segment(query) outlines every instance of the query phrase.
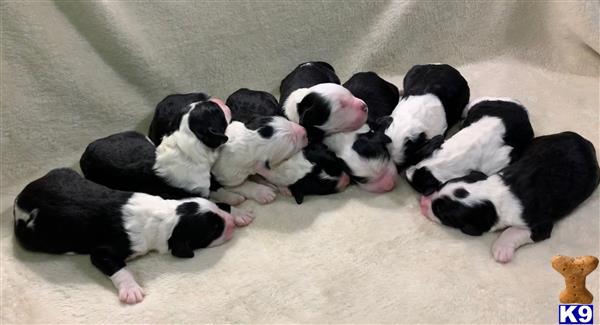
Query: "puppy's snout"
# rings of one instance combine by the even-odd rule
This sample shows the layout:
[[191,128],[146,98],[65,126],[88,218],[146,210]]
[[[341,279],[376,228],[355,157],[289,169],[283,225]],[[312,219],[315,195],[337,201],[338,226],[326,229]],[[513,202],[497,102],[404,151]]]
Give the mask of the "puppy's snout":
[[429,212],[432,200],[431,201],[431,196],[421,196],[420,201],[420,208],[422,215],[429,219]]
[[209,101],[216,103],[221,109],[223,112],[228,123],[230,122],[232,117],[230,108],[226,105],[224,101],[218,98],[212,97]]
[[308,139],[306,129],[298,124],[294,123],[292,126],[294,136],[296,140],[302,147],[302,148],[308,145]]
[[367,111],[368,113],[368,108],[367,104],[363,101],[359,99],[359,106],[362,111],[366,113]]
[[234,223],[233,218],[225,218],[225,226],[224,230],[223,237],[225,241],[229,241],[233,236],[235,228],[235,224]]

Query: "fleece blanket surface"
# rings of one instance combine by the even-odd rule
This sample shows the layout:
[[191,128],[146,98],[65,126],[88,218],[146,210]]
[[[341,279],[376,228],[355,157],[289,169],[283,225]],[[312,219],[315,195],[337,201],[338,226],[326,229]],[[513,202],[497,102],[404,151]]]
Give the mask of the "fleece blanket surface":
[[[401,88],[403,75],[414,63],[445,62],[456,66],[469,81],[473,96],[509,96],[520,100],[529,109],[536,136],[572,129],[599,146],[599,2],[496,1],[492,2],[366,1],[155,2],[149,3],[109,1],[76,2],[2,1],[1,7],[1,225],[0,229],[1,323],[162,323],[166,322],[223,323],[557,323],[558,295],[564,284],[561,276],[549,266],[552,255],[599,255],[600,235],[598,190],[569,217],[556,225],[551,239],[518,250],[515,260],[505,266],[492,261],[490,246],[498,234],[470,237],[428,221],[420,215],[416,195],[403,180],[393,192],[377,196],[352,187],[338,195],[308,198],[300,207],[284,196],[263,207],[248,201],[241,207],[253,210],[258,218],[247,228],[239,229],[231,243],[199,252],[189,261],[155,253],[132,261],[128,265],[148,294],[143,303],[131,307],[120,304],[110,281],[92,266],[88,256],[55,256],[24,251],[15,241],[12,232],[12,201],[25,184],[56,167],[75,167],[86,144],[97,138],[128,129],[146,130],[155,104],[169,93],[203,91],[223,99],[240,87],[276,92],[281,79],[299,63],[313,59],[333,63],[342,81],[359,71],[374,70]],[[588,277],[588,288],[598,298],[599,270]]]

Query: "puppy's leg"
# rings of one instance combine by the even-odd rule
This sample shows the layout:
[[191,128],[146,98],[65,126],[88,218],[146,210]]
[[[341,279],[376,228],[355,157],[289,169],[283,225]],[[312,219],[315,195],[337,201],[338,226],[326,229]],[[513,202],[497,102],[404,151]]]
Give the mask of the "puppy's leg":
[[100,247],[91,252],[91,260],[92,264],[109,277],[118,291],[119,298],[121,302],[129,304],[135,304],[141,302],[145,295],[144,291],[135,280],[133,276],[125,267],[126,265],[123,258],[118,257],[112,248],[108,247]]
[[276,195],[275,190],[268,186],[263,185],[250,181],[246,181],[239,186],[228,188],[229,191],[235,192],[253,200],[261,204],[266,204],[271,202],[275,199]]
[[223,188],[217,190],[210,193],[209,197],[212,201],[225,203],[231,205],[238,205],[244,202],[247,199],[241,195],[227,190]]
[[510,262],[514,256],[514,252],[520,247],[526,244],[533,243],[531,236],[531,231],[530,229],[515,227],[509,227],[503,231],[494,243],[492,247],[492,253],[494,258],[497,262],[504,263]]
[[250,212],[240,209],[236,208],[224,203],[217,203],[217,206],[226,213],[228,213],[232,215],[236,226],[241,227],[246,226],[252,222],[256,217]]

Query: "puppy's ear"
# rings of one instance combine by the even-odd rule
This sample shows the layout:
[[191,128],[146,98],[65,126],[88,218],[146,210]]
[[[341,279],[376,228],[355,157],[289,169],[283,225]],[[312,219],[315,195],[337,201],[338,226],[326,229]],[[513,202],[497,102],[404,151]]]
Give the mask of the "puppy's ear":
[[194,253],[192,249],[190,248],[189,243],[190,242],[184,241],[173,241],[169,240],[169,245],[171,249],[171,254],[174,256],[181,258],[190,258],[194,257]]
[[465,234],[472,236],[481,236],[483,233],[484,232],[480,230],[471,225],[465,225],[459,230]]
[[203,143],[209,147],[214,149],[217,148],[228,141],[228,137],[224,134],[214,130],[213,128],[209,128],[205,134],[200,134],[199,138]]
[[289,188],[297,204],[302,204],[304,199],[304,192],[300,189],[295,186],[291,185],[293,186],[289,186]]
[[329,110],[325,109],[328,105],[326,101],[319,95],[314,93],[309,93],[303,98],[301,102],[297,104],[297,108],[299,117],[299,124],[303,126],[316,126],[324,124],[328,119],[330,114]]
[[374,131],[378,131],[382,132],[386,130],[391,124],[393,121],[393,117],[389,116],[385,116],[378,118],[375,123],[374,130]]
[[443,135],[437,135],[425,143],[425,145],[417,151],[416,155],[417,155],[419,160],[422,160],[429,157],[436,150],[441,147],[444,142],[444,138]]

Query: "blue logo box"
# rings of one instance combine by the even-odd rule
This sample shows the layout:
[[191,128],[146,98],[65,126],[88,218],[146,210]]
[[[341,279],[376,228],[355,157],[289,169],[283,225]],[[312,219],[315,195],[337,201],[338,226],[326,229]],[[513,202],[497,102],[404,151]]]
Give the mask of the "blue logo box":
[[593,324],[593,304],[586,305],[560,304],[558,307],[558,324]]

